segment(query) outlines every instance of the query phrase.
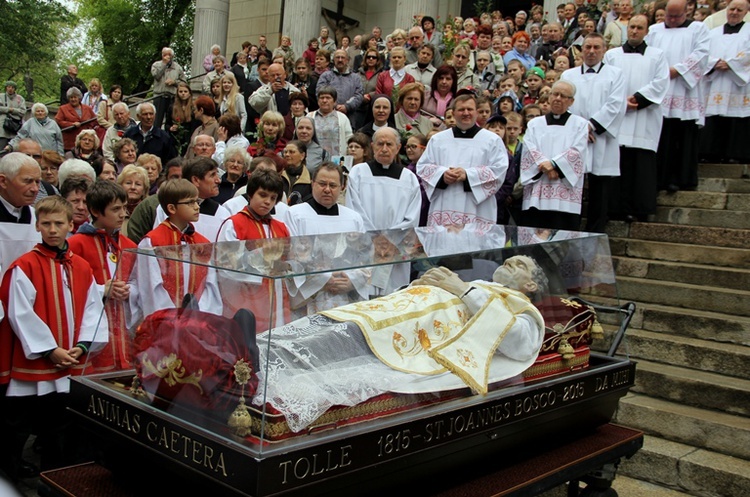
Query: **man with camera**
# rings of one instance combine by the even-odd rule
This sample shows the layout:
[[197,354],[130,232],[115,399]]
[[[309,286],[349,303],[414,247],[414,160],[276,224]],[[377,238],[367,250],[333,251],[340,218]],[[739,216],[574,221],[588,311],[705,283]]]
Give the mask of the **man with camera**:
[[163,119],[173,100],[176,93],[177,85],[179,81],[188,81],[181,66],[177,63],[173,61],[174,53],[172,49],[165,46],[162,50],[162,58],[152,64],[151,73],[154,78],[153,93],[155,97],[153,102],[156,109],[156,113],[154,125],[155,128],[161,128]]
[[289,97],[292,93],[299,92],[298,88],[286,81],[286,75],[285,70],[282,64],[274,63],[269,66],[268,71],[268,82],[251,94],[248,100],[251,107],[261,116],[268,110],[278,111],[284,116],[289,115],[290,111]]

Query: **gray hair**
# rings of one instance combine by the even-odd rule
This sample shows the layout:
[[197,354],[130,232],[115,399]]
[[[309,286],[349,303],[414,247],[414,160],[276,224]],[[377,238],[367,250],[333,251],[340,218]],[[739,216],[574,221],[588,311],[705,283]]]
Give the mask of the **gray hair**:
[[191,144],[191,148],[195,146],[199,137],[206,136],[210,138],[213,145],[215,146],[216,142],[213,136],[212,135],[204,134],[197,134],[192,140]]
[[91,180],[92,183],[96,182],[96,173],[93,167],[85,161],[78,159],[66,159],[60,166],[58,174],[58,184],[60,185],[64,184],[65,180],[71,177],[78,176],[84,176]]
[[377,129],[374,133],[372,139],[373,144],[377,137],[383,134],[387,133],[392,135],[396,140],[397,145],[401,146],[401,137],[399,132],[395,129],[387,126],[384,126]]
[[116,102],[112,107],[112,111],[114,112],[119,109],[124,108],[126,111],[129,110],[128,105],[123,102]]
[[569,89],[570,87],[571,93],[571,97],[574,97],[576,93],[576,86],[571,82],[567,80],[558,80],[552,85],[551,90],[553,90],[557,87],[564,85],[568,86]]
[[221,48],[220,45],[216,44],[214,44],[213,46],[212,44],[210,51],[212,52],[216,49],[218,49],[220,52]]
[[79,89],[75,87],[72,87],[67,90],[66,95],[68,99],[72,96],[77,96],[78,98],[82,98],[83,94],[82,93]]
[[45,104],[41,103],[42,102],[38,102],[34,104],[33,103],[31,110],[33,115],[38,109],[43,109],[45,113],[45,115],[48,115],[49,111]]
[[35,165],[39,168],[39,164],[31,157],[23,153],[17,152],[11,152],[4,156],[0,161],[0,174],[4,175],[11,180],[16,177],[22,167],[26,165]]
[[136,115],[140,115],[142,111],[145,106],[150,106],[155,113],[156,111],[155,107],[152,103],[148,102],[142,102],[137,105],[136,110]]
[[245,147],[235,145],[226,148],[224,152],[224,162],[233,157],[239,155],[242,159],[245,165],[244,169],[246,172],[250,165],[252,158],[247,151]]

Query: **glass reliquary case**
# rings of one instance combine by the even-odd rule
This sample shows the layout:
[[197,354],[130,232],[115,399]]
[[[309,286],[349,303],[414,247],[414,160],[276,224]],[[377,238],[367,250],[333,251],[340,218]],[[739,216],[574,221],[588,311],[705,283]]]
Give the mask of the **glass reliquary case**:
[[127,301],[107,301],[98,329],[100,347],[89,354],[84,374],[72,381],[72,408],[114,453],[146,458],[239,495],[270,495],[298,490],[346,488],[351,482],[375,481],[399,467],[417,468],[507,449],[561,432],[574,433],[609,421],[619,400],[633,383],[634,365],[629,360],[591,351],[591,343],[603,334],[597,305],[616,310],[619,304],[607,235],[505,226],[469,226],[351,233],[139,249],[122,253],[117,277],[130,283],[130,295]]

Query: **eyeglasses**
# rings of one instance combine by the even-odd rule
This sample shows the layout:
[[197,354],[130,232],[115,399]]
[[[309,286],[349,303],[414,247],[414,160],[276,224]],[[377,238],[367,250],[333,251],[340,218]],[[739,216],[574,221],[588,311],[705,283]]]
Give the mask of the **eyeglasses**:
[[555,92],[551,92],[549,95],[550,98],[555,98],[557,97],[567,99],[572,99],[575,97],[567,95],[566,95],[556,91]]
[[377,56],[372,55],[368,55],[364,58],[369,59],[376,59],[379,57]]
[[328,188],[332,190],[340,187],[339,183],[320,181],[315,181],[315,184],[319,186],[320,188],[324,189]]
[[178,205],[198,206],[200,205],[199,199],[191,199],[193,200],[188,200],[176,202],[173,204]]
[[408,38],[412,40],[415,39],[419,39],[423,37],[419,35],[413,35],[415,36],[411,36]]

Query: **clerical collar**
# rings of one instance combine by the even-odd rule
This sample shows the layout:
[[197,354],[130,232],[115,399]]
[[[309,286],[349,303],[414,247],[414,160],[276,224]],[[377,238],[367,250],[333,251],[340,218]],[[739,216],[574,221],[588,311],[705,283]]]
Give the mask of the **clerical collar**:
[[472,127],[465,131],[460,129],[457,125],[452,128],[454,138],[458,138],[473,139],[479,132],[482,128],[475,124]]
[[545,115],[545,117],[548,126],[554,125],[565,126],[571,114],[568,111],[560,115],[554,115],[551,112]]
[[628,42],[624,43],[622,47],[624,53],[636,53],[641,55],[645,55],[645,50],[646,52],[647,45],[645,41],[638,45],[634,47]]
[[744,24],[744,21],[742,21],[732,26],[727,23],[724,24],[723,33],[724,34],[735,34],[739,33],[742,28]]
[[387,166],[382,165],[382,164],[375,160],[372,160],[367,162],[374,177],[386,177],[397,180],[400,178],[403,167],[398,164],[394,162]]
[[318,215],[333,216],[338,216],[339,214],[338,204],[334,202],[333,207],[327,208],[319,203],[313,198],[312,198],[307,202]]
[[689,19],[686,19],[682,24],[673,28],[672,28],[665,23],[665,28],[668,29],[687,28],[693,21]]
[[582,64],[581,67],[581,74],[585,74],[586,73],[591,72],[590,69],[593,69],[593,72],[598,74],[605,63],[601,62],[595,66],[587,66],[586,64]]

